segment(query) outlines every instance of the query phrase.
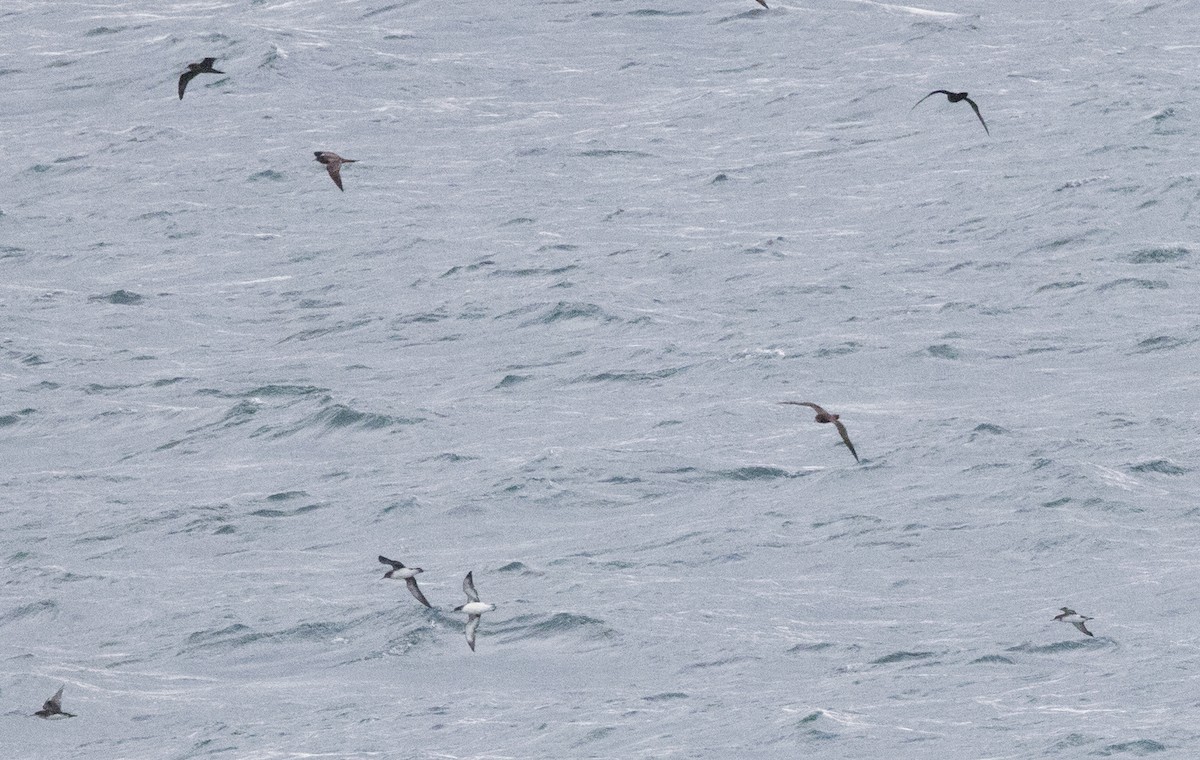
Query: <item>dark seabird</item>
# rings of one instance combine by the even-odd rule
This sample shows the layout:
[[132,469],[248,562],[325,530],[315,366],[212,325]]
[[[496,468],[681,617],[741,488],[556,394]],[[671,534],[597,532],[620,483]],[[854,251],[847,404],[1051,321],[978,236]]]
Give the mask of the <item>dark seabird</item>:
[[415,576],[423,571],[422,568],[407,568],[400,562],[392,560],[380,555],[378,559],[380,563],[390,565],[393,569],[386,572],[383,578],[388,579],[404,579],[411,594],[426,607],[433,608],[427,600],[419,588]]
[[853,445],[850,440],[845,427],[839,420],[839,415],[831,414],[815,403],[809,402],[783,401],[778,403],[783,404],[801,405],[807,406],[816,411],[815,421],[819,423],[833,423],[838,431],[843,441],[857,461],[860,461]]
[[762,7],[767,8],[769,7],[765,1],[766,0],[756,0]]
[[64,712],[61,708],[61,701],[65,686],[60,688],[53,696],[44,702],[42,709],[34,713],[35,716],[46,718],[58,715],[65,717],[75,717],[73,713]]
[[316,161],[326,165],[329,174],[339,190],[344,190],[340,174],[340,169],[343,164],[356,162],[356,160],[343,158],[332,152],[326,151],[315,151]]
[[193,78],[202,73],[224,74],[224,72],[212,68],[216,58],[212,57],[208,57],[203,59],[201,63],[192,63],[188,64],[188,70],[180,76],[178,84],[178,91],[179,99],[183,99],[184,93],[188,84]]
[[990,136],[990,132],[984,120],[976,103],[968,97],[968,93],[964,92],[958,93],[938,89],[930,93],[917,102],[910,111],[930,96],[937,94],[946,94],[950,103],[956,103],[964,100],[971,106],[984,128],[986,133]]
[[466,612],[469,616],[465,631],[468,644],[473,652],[475,648],[476,631],[482,614],[496,609],[495,605],[487,603],[482,603],[473,583],[473,571],[467,574],[463,583],[463,589],[468,599],[468,603],[453,610]]
[[1061,614],[1057,615],[1054,620],[1073,624],[1079,631],[1089,636],[1094,637],[1094,635],[1086,628],[1085,623],[1093,618],[1081,615],[1069,608],[1063,606]]

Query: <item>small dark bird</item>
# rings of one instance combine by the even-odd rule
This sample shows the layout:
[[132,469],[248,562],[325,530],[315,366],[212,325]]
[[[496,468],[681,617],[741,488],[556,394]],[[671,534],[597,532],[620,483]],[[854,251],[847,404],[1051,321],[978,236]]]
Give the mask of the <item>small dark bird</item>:
[[183,99],[184,93],[189,82],[195,77],[202,73],[224,74],[224,72],[212,68],[216,58],[212,57],[208,57],[203,59],[200,63],[192,63],[188,64],[188,70],[180,76],[178,84],[178,91],[179,99]]
[[415,576],[423,572],[422,568],[407,568],[400,562],[392,560],[380,555],[378,558],[379,562],[391,566],[392,570],[386,572],[383,578],[388,579],[404,579],[411,594],[426,607],[433,608],[419,588]]
[[1063,607],[1060,614],[1055,617],[1054,620],[1073,624],[1079,631],[1091,637],[1095,637],[1086,627],[1085,623],[1093,618],[1081,615],[1069,608]]
[[344,192],[340,171],[342,165],[356,162],[356,160],[343,158],[332,152],[326,151],[315,151],[316,161],[326,165],[329,174],[338,188]]
[[61,708],[61,700],[65,686],[60,688],[53,696],[44,702],[42,709],[34,713],[35,716],[47,718],[58,715],[65,717],[75,717],[75,715],[70,713],[64,712]]
[[946,94],[950,103],[956,103],[965,100],[972,108],[984,127],[986,132],[990,137],[990,132],[984,120],[976,103],[968,97],[968,93],[964,92],[958,93],[938,89],[930,93],[917,102],[910,111],[930,96],[937,94]]
[[815,421],[818,423],[833,423],[840,435],[843,441],[857,461],[860,461],[853,445],[851,442],[845,427],[839,420],[839,415],[831,414],[815,403],[808,402],[784,401],[779,404],[787,404],[807,406],[816,411]]

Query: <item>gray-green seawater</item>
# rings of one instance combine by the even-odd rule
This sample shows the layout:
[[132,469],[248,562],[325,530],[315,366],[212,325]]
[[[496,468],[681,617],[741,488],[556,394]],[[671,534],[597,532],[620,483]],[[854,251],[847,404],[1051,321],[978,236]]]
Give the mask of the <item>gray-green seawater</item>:
[[[1192,3],[939,0],[916,7],[863,1],[631,0],[468,2],[14,2],[0,17],[0,130],[6,158],[0,190],[0,757],[25,760],[208,758],[972,758],[1197,757],[1200,662],[1197,345],[1199,10]],[[483,616],[475,654],[464,642],[461,580],[468,570],[494,611]],[[812,400],[841,415],[864,461],[857,466],[831,427],[780,400]],[[379,553],[421,568],[427,611],[375,559]],[[934,88],[971,92],[992,131],[989,139],[966,104],[919,98]],[[70,721],[29,717],[63,683]],[[198,76],[178,100],[178,74],[207,55],[226,74]],[[352,157],[339,193],[312,151]],[[1092,617],[1093,639],[1051,619],[1063,605]]]

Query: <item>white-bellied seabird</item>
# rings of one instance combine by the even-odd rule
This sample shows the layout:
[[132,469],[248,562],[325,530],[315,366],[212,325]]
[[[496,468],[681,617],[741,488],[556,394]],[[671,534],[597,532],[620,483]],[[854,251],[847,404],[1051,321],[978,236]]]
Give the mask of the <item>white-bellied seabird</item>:
[[49,718],[53,716],[76,717],[73,713],[64,712],[61,708],[61,702],[63,691],[66,686],[63,686],[50,698],[44,702],[42,709],[34,713],[36,717]]
[[192,63],[188,64],[188,70],[181,75],[178,82],[178,91],[179,99],[182,100],[187,86],[191,79],[202,73],[224,74],[224,72],[216,70],[213,66],[216,58],[212,57],[206,57],[199,63]]
[[471,650],[475,650],[476,631],[482,614],[496,609],[495,605],[481,602],[473,582],[473,571],[467,574],[463,582],[463,589],[468,599],[468,603],[453,610],[466,612],[469,616],[465,631],[467,641]]
[[329,174],[337,187],[344,192],[340,171],[342,165],[357,162],[357,160],[343,158],[335,153],[328,151],[313,151],[316,157],[315,160],[325,165]]
[[1089,636],[1094,637],[1094,635],[1086,628],[1085,623],[1093,618],[1084,616],[1067,607],[1063,607],[1061,614],[1057,615],[1053,620],[1070,623],[1076,627],[1079,631]]
[[829,413],[817,404],[810,402],[785,401],[777,403],[807,406],[816,411],[815,421],[819,423],[833,423],[840,435],[843,441],[857,461],[860,461],[853,445],[851,442],[845,427],[839,420],[839,415]]
[[971,106],[984,128],[986,133],[990,136],[990,132],[982,116],[978,105],[970,98],[966,92],[956,93],[939,89],[932,92],[925,96],[916,103],[910,111],[926,99],[935,94],[946,94],[950,103],[956,103],[964,100]]
[[388,579],[404,579],[411,594],[426,607],[433,608],[419,588],[415,576],[423,572],[422,568],[413,568],[405,567],[401,562],[389,559],[381,555],[378,558],[379,562],[391,566],[392,570],[386,572],[383,578]]

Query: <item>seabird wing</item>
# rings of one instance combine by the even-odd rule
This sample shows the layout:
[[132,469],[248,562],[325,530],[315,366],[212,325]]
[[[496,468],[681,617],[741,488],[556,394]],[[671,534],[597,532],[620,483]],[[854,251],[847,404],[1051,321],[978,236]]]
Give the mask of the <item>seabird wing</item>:
[[415,577],[406,578],[406,583],[409,590],[416,599],[425,606],[432,609],[432,606],[427,600],[419,588]]
[[468,599],[472,602],[480,602],[480,598],[475,588],[473,581],[473,570],[465,576],[463,583],[463,589]]
[[1085,623],[1087,621],[1076,621],[1072,623],[1078,630],[1085,634],[1089,636],[1095,636],[1086,628]]
[[335,161],[331,161],[326,164],[328,173],[337,187],[344,192],[343,184],[340,175],[340,162]]
[[833,422],[846,446],[847,446],[856,460],[856,462],[860,461],[853,445],[851,442],[844,424],[837,420],[833,420]]
[[987,126],[976,103],[968,97],[965,100],[972,108],[984,127],[986,132],[990,137],[990,131]]
[[401,569],[405,566],[400,562],[393,560],[387,558],[379,554],[378,559],[380,563],[389,565],[395,569]]
[[183,73],[180,77],[178,83],[178,97],[182,100],[188,83],[196,76],[198,75],[198,72],[190,70]]
[[818,405],[811,402],[787,401],[777,402],[781,404],[800,405],[810,407],[819,414],[827,415],[829,413]]
[[948,91],[939,89],[931,92],[919,100],[910,110],[910,111],[914,109],[918,105],[926,99],[936,94],[944,94],[948,96],[952,94]]
[[475,651],[476,630],[477,630],[481,617],[480,615],[470,615],[466,627],[465,631],[467,642],[471,650]]
[[765,1],[766,0],[756,0],[762,7],[767,8],[769,7]]
[[42,709],[34,714],[43,717],[48,717],[52,715],[61,713],[61,700],[65,686],[59,688],[55,694],[44,702]]
[[201,63],[201,67],[205,69],[211,69],[216,59],[215,57],[205,57]]

